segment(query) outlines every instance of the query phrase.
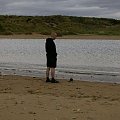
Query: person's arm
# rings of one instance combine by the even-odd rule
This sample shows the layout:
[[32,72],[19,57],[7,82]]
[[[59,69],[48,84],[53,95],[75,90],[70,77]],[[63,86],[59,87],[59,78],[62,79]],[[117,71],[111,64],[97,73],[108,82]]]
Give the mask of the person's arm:
[[50,38],[46,39],[46,43],[45,47],[46,49],[46,53],[51,53],[51,44],[49,39]]
[[46,52],[48,55],[57,56],[56,49],[56,47],[53,41],[50,41],[49,39],[47,40],[46,41]]

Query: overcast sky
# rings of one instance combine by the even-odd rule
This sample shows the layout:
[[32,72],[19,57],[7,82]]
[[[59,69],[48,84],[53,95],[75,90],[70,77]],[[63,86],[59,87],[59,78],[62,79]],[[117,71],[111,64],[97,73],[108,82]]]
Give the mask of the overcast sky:
[[98,17],[111,18],[120,19],[120,0],[0,0],[0,14],[3,15],[37,15],[41,16],[52,15],[64,15],[77,16],[81,16]]

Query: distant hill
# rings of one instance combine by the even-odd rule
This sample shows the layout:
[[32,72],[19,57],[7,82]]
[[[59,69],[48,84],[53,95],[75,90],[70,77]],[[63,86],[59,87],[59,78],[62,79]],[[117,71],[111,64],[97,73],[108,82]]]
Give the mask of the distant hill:
[[59,15],[51,16],[7,16],[1,15],[0,18],[0,34],[3,35],[22,34],[32,34],[34,33],[41,34],[45,35],[50,34],[51,31],[55,31],[60,35],[58,36],[67,35],[79,35],[84,34],[97,35],[120,35],[120,20],[111,19],[103,18],[98,18],[82,17],[64,16]]

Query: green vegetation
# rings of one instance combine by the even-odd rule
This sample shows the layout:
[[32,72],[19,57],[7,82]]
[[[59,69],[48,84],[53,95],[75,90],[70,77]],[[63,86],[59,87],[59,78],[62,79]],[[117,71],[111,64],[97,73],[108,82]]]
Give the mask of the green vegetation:
[[60,36],[63,35],[79,35],[83,34],[100,35],[120,35],[120,20],[111,19],[103,18],[96,18],[82,17],[64,16],[59,15],[53,16],[7,16],[1,15],[0,18],[0,34],[3,35],[22,34],[32,34],[34,33],[46,35],[46,34],[50,34],[51,31],[56,31]]

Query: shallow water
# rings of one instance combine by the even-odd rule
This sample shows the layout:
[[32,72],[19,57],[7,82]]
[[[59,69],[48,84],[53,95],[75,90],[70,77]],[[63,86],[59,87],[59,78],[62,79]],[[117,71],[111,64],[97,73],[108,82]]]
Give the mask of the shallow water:
[[[57,40],[55,41],[57,48],[58,56],[57,77],[60,78],[68,78],[73,77],[74,79],[89,80],[93,81],[114,82],[119,82],[120,72],[120,41],[114,40],[79,40],[71,39],[67,40],[61,39],[63,40]],[[2,73],[5,74],[17,74],[24,75],[41,76],[45,76],[46,61],[45,44],[45,40],[33,39],[13,39],[15,40],[7,39],[1,39],[0,42],[0,68]]]

